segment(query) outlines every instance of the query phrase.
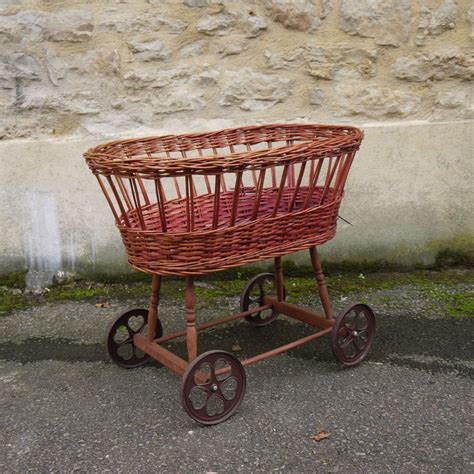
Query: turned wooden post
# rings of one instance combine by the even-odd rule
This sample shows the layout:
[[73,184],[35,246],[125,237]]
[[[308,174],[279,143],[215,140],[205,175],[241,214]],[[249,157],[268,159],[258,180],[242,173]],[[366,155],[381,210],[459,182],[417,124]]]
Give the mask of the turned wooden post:
[[159,294],[161,286],[161,276],[157,275],[153,275],[152,280],[152,290],[150,298],[148,315],[147,334],[147,338],[150,342],[155,339],[156,327],[157,326],[158,312]]
[[186,279],[185,297],[186,313],[186,321],[187,325],[186,332],[186,337],[188,356],[189,363],[197,357],[197,334],[196,325],[195,306],[196,302],[193,277],[189,275]]
[[277,292],[277,297],[278,301],[283,301],[284,299],[284,281],[283,274],[282,270],[281,257],[276,257],[275,259],[274,257],[275,279],[275,284]]
[[328,291],[325,282],[325,278],[322,270],[321,263],[319,255],[315,246],[310,248],[310,253],[312,266],[314,271],[316,280],[317,280],[319,293],[322,305],[327,319],[333,319],[333,316],[330,305],[330,301]]

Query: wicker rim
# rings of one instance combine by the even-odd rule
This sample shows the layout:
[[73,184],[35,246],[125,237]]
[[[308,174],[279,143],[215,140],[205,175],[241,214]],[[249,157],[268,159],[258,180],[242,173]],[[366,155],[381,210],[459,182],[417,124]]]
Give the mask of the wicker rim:
[[[157,136],[115,141],[99,145],[88,150],[84,156],[91,170],[96,174],[128,176],[145,176],[149,177],[174,176],[193,174],[211,174],[248,169],[260,169],[271,166],[302,162],[309,158],[323,158],[329,153],[344,153],[358,148],[363,137],[363,132],[356,127],[343,125],[272,124],[233,128],[218,131]],[[232,146],[236,144],[266,142],[271,140],[277,136],[279,141],[288,140],[298,142],[268,149],[239,152],[232,152]],[[231,147],[230,153],[220,154],[216,152],[194,157],[186,157],[185,153],[192,150],[220,148],[224,145]],[[182,157],[170,157],[169,152],[181,152]]]

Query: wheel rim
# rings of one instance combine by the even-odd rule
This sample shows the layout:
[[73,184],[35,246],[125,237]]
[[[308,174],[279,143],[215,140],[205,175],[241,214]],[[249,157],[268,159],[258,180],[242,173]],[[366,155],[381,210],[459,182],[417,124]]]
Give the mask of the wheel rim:
[[[264,305],[264,296],[276,296],[275,278],[273,274],[269,273],[262,273],[251,279],[243,291],[241,298],[241,311],[244,312],[256,307]],[[271,323],[279,314],[275,309],[267,309],[245,317],[246,320],[252,324],[258,326],[264,326]]]
[[370,349],[375,333],[375,317],[373,312],[370,307],[364,304],[355,304],[346,308],[339,314],[337,318],[331,334],[331,343],[333,352],[336,358],[345,365],[350,366],[360,363],[366,356]]
[[246,377],[244,368],[238,359],[233,355],[223,351],[210,351],[203,354],[190,363],[183,377],[181,389],[181,396],[183,407],[190,417],[201,424],[210,425],[219,423],[227,419],[234,414],[241,402],[245,393],[246,385]]
[[[120,366],[128,368],[132,368],[141,366],[149,360],[150,356],[136,347],[133,342],[133,336],[138,333],[146,333],[148,320],[148,310],[144,309],[132,309],[123,313],[110,324],[106,339],[106,345],[107,351],[113,362]],[[157,319],[155,338],[161,337],[163,333],[161,323]]]

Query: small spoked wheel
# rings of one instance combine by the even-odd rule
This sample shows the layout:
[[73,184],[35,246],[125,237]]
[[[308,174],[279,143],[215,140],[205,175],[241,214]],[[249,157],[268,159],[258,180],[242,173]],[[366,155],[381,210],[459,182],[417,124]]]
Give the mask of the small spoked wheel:
[[[244,312],[264,305],[264,297],[265,295],[277,297],[277,293],[275,283],[275,276],[271,273],[261,273],[252,278],[247,285],[241,295],[241,311]],[[278,312],[270,308],[245,317],[248,322],[256,326],[264,326],[273,322],[278,315]]]
[[331,344],[333,353],[336,359],[346,366],[353,366],[359,364],[367,355],[373,341],[375,333],[375,317],[373,312],[370,307],[364,304],[354,304],[347,307],[337,316],[336,321],[331,333]]
[[238,359],[230,353],[224,351],[214,350],[202,354],[189,364],[183,376],[181,388],[181,398],[184,409],[191,418],[204,425],[213,425],[224,421],[233,415],[241,403],[245,393],[246,385],[246,376],[244,368]]
[[[136,309],[127,310],[110,323],[106,339],[106,349],[113,362],[120,366],[127,368],[133,368],[138,367],[144,364],[149,360],[150,356],[136,347],[133,342],[133,336],[138,333],[146,333],[148,320],[148,309]],[[157,319],[155,338],[162,337],[163,333],[161,322]]]

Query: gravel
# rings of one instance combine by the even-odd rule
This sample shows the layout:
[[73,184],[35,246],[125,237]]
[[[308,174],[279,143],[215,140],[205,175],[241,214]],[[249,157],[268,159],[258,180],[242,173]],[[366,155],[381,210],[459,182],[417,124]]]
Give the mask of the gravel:
[[[9,314],[0,319],[0,444],[0,472],[6,472],[240,472],[364,472],[474,472],[473,444],[472,335],[474,319],[455,320],[414,285],[350,296],[369,300],[377,315],[377,337],[369,358],[355,369],[343,369],[334,362],[327,338],[247,368],[248,384],[244,401],[235,416],[219,426],[201,427],[186,416],[179,403],[180,380],[174,373],[153,363],[139,369],[123,370],[110,363],[103,347],[104,329],[116,313],[129,307],[144,306],[144,301],[111,301],[112,307],[98,308],[88,301],[51,304]],[[243,358],[311,333],[306,326],[282,317],[266,328],[254,328],[243,322],[213,330],[199,337],[200,352],[216,347],[228,351],[238,340]],[[199,320],[204,321],[236,311],[238,298],[224,298],[201,304]],[[183,305],[164,300],[162,305],[165,333],[183,327]],[[317,442],[310,437],[320,429],[331,433],[328,439]],[[183,342],[172,342],[168,346],[181,355],[186,351]],[[300,302],[310,306],[316,301],[310,295]],[[347,300],[335,301],[336,310],[346,305]]]

